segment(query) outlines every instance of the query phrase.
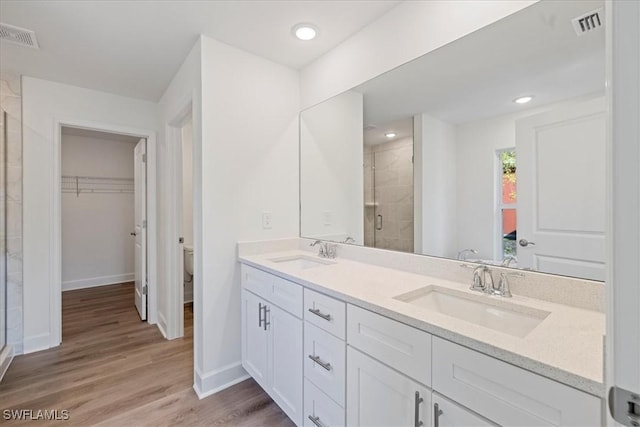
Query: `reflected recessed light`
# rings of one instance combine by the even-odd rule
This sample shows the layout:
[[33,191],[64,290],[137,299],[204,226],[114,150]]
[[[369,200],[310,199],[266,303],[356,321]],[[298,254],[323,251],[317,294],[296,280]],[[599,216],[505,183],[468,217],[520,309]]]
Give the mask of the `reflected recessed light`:
[[533,96],[523,96],[513,100],[514,103],[521,104],[525,104],[529,102],[533,99]]
[[396,137],[397,134],[394,132],[389,132],[384,135],[388,138],[392,138]]
[[317,36],[317,31],[316,27],[310,24],[302,23],[294,26],[292,30],[293,34],[299,39],[304,41],[308,41],[313,39]]

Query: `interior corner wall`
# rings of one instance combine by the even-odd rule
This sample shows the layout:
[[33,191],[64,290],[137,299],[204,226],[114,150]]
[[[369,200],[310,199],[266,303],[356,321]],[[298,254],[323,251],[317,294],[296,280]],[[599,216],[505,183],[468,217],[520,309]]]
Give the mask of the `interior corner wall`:
[[311,106],[352,88],[372,78],[425,54],[535,3],[540,0],[478,0],[474,1],[458,0],[434,0],[430,1],[407,1],[401,3],[342,43],[301,70],[301,103],[303,109]]
[[364,174],[361,167],[363,156],[363,94],[353,91],[348,91],[302,113],[300,117],[300,140],[301,232],[302,237],[341,241],[350,236],[361,246],[364,242],[364,199],[363,186]]
[[[194,156],[202,165],[199,185],[202,189],[202,236],[196,236],[196,252],[201,237],[201,252],[198,259],[207,259],[206,264],[200,263],[202,284],[201,293],[195,297],[204,303],[204,313],[200,322],[202,341],[196,369],[196,385],[203,396],[247,378],[241,363],[240,269],[236,254],[236,244],[240,241],[295,237],[299,236],[298,171],[299,72],[206,37],[202,37],[202,115],[208,119],[202,123],[202,148],[200,157],[194,150]],[[262,228],[262,212],[272,212],[272,228]]]
[[[62,291],[133,281],[135,272],[134,257],[134,239],[129,235],[134,226],[134,192],[111,192],[85,193],[63,192],[61,202],[62,282]],[[134,179],[134,148],[137,140],[130,141],[75,135],[63,134],[61,141],[61,170],[63,176],[83,176]]]
[[59,158],[54,152],[55,122],[60,119],[83,121],[154,130],[157,124],[156,103],[106,93],[24,76],[22,80],[23,107],[23,178],[24,302],[24,352],[28,353],[58,345],[58,338],[53,332],[51,305],[53,284],[52,277],[56,261],[51,249],[53,241],[54,180],[59,178],[53,176],[55,158]]
[[414,241],[419,242],[415,246],[419,253],[442,257],[455,258],[456,254],[456,224],[457,209],[455,196],[457,179],[456,164],[456,138],[454,126],[426,114],[421,114],[414,117],[414,152],[415,164],[414,177],[415,211],[414,215],[416,223]]

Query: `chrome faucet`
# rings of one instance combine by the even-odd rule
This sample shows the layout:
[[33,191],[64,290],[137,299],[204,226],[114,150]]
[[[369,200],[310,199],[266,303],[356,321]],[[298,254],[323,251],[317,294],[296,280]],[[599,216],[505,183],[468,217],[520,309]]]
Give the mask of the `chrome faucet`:
[[337,245],[328,243],[329,242],[324,242],[320,240],[315,240],[310,246],[314,246],[319,245],[319,249],[318,256],[325,258],[330,258],[332,259],[336,257],[337,249]]
[[458,252],[457,257],[458,260],[466,261],[469,253],[478,254],[478,251],[474,249],[468,248],[470,249],[464,249]]
[[493,295],[510,298],[512,296],[508,280],[508,277],[524,277],[524,273],[514,272],[507,273],[502,271],[499,283],[498,288],[494,290]]
[[341,242],[347,244],[351,243],[355,243],[356,242],[354,238],[349,236],[347,237]]
[[494,282],[492,273],[486,264],[481,264],[474,269],[473,274],[473,281],[470,287],[471,290],[477,291],[489,294],[493,294],[494,288]]
[[517,262],[517,258],[516,257],[511,255],[506,255],[508,256],[505,256],[501,264],[501,266],[505,267],[509,267],[512,262]]

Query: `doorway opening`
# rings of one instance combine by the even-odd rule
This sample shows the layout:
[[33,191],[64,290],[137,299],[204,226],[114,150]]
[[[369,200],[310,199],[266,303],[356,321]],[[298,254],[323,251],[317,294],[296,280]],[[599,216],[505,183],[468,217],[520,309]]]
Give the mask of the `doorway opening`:
[[[178,176],[181,183],[177,186],[182,196],[177,199],[182,209],[178,209],[181,213],[181,222],[179,244],[181,245],[182,265],[178,272],[182,279],[182,303],[183,313],[177,316],[184,321],[181,328],[183,336],[185,329],[193,327],[194,275],[194,251],[193,208],[193,133],[191,112],[183,120],[180,129],[180,146],[181,172]],[[191,322],[191,324],[184,324],[184,322]]]
[[[61,188],[60,209],[61,275],[63,340],[67,332],[74,335],[65,325],[69,319],[64,311],[68,299],[82,300],[81,296],[113,295],[114,289],[123,294],[130,294],[128,306],[109,307],[110,299],[106,296],[101,307],[87,307],[90,312],[83,312],[86,317],[83,328],[93,328],[100,325],[101,311],[112,309],[122,310],[124,316],[137,316],[142,320],[147,320],[148,314],[147,249],[146,138],[128,135],[67,126],[62,125],[60,133],[60,178]],[[73,316],[77,316],[78,310],[70,310]]]

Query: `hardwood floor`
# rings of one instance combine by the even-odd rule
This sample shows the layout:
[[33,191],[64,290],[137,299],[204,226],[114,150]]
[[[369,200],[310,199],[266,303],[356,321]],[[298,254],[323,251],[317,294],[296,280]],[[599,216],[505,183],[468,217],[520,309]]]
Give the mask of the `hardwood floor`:
[[193,314],[191,306],[185,306],[185,337],[170,341],[165,340],[156,327],[140,321],[133,303],[133,283],[63,292],[63,343],[59,347],[15,358],[0,386],[0,424],[25,425],[34,421],[5,420],[5,410],[33,410],[34,417],[38,410],[68,410],[68,421],[37,421],[37,425],[59,424],[70,425],[138,426],[212,425],[221,426],[290,426],[294,425],[253,380],[248,380],[200,401],[193,390]]

